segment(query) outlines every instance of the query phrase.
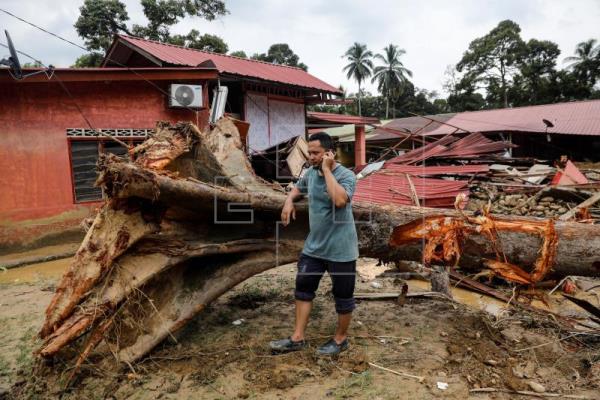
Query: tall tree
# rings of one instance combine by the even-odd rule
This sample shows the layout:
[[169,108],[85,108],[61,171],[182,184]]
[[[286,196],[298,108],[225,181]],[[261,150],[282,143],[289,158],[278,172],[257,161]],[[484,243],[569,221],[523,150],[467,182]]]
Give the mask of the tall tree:
[[512,21],[506,20],[501,22],[485,36],[473,40],[457,66],[459,72],[465,72],[464,79],[474,83],[482,83],[488,92],[488,96],[497,94],[504,107],[509,107],[508,94],[509,86],[513,77],[517,70],[517,65],[523,50],[524,43],[520,36],[520,26]]
[[566,68],[571,70],[586,84],[588,84],[591,90],[600,76],[600,46],[595,38],[580,43],[576,46],[575,55],[565,58],[564,62],[570,63]]
[[126,24],[129,19],[125,6],[120,0],[85,0],[83,5],[80,9],[80,15],[75,24],[76,31],[85,41],[85,45],[92,53],[83,56],[78,59],[75,65],[82,66],[92,66],[98,63],[102,59],[102,55],[110,45],[114,33],[123,32],[141,37],[175,44],[186,43],[191,47],[200,48],[220,52],[226,51],[226,45],[221,38],[213,35],[200,35],[198,31],[193,30],[187,35],[170,35],[170,27],[186,16],[198,16],[211,21],[217,17],[228,13],[223,0],[141,0],[142,9],[148,21],[146,25],[134,24],[130,31]]
[[186,16],[197,16],[209,20],[214,20],[216,17],[228,14],[224,1],[220,0],[141,0],[143,11],[145,16],[148,20],[147,26],[137,25],[133,25],[133,33],[137,36],[170,43],[172,39],[170,32],[170,27]]
[[389,106],[391,97],[395,91],[401,90],[402,84],[408,80],[407,76],[412,77],[412,72],[406,68],[400,60],[400,57],[405,54],[405,50],[401,49],[396,45],[390,44],[382,50],[385,51],[381,54],[379,53],[374,56],[374,59],[381,62],[381,65],[376,66],[373,70],[372,82],[378,82],[378,89],[384,96],[386,100],[386,109],[385,118],[389,118]]
[[79,36],[83,38],[87,49],[93,51],[103,51],[107,50],[111,43],[113,34],[121,32],[128,32],[126,22],[130,20],[124,4],[118,0],[85,0],[83,5],[80,8],[80,15],[74,25]]
[[369,50],[367,48],[366,44],[355,42],[345,53],[342,57],[346,57],[349,62],[342,70],[347,72],[347,78],[356,80],[358,84],[358,115],[362,116],[361,103],[361,84],[372,75],[373,65],[372,59],[373,53]]
[[85,0],[83,5],[79,8],[80,15],[74,25],[78,35],[84,39],[85,46],[91,52],[78,58],[75,63],[76,66],[98,66],[102,58],[102,53],[106,51],[112,42],[112,37],[115,33],[128,32],[126,23],[129,19],[125,4],[118,0]]
[[558,45],[554,42],[543,40],[531,39],[526,44],[518,65],[520,76],[514,77],[514,85],[518,93],[515,93],[514,97],[520,96],[523,100],[517,103],[520,105],[528,105],[550,103],[554,101],[554,97],[550,92],[551,78],[555,72],[556,61],[560,53]]
[[299,61],[299,56],[295,54],[288,44],[284,43],[278,43],[270,46],[267,53],[255,54],[250,58],[254,59],[264,61],[276,64],[283,65],[291,66],[300,68],[306,71],[308,69],[307,65]]
[[143,25],[133,24],[132,32],[136,36],[143,37],[148,39],[166,42],[169,42],[171,38],[170,31],[170,27],[175,24],[186,15],[186,11],[184,3],[178,0],[141,0],[144,15],[148,20],[148,25]]

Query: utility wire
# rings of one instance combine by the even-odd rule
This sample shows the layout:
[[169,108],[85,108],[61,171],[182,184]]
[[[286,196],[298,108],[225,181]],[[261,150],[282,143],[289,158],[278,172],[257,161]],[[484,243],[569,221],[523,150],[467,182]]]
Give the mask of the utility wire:
[[[0,7],[0,11],[1,11],[12,17],[58,39],[76,47],[85,51],[89,53],[91,51],[76,43],[50,31],[44,28],[22,18]],[[127,69],[128,71],[133,73],[152,86],[156,89],[170,98],[175,99],[171,94],[161,88],[157,85],[151,81],[147,79],[142,75],[128,66],[121,63],[116,60],[107,57],[107,60],[112,62],[119,66]],[[189,107],[185,106],[183,107],[194,113],[197,118],[198,111]],[[19,52],[29,57],[35,61],[43,65],[40,61],[22,52]],[[8,47],[5,44],[4,47]]]

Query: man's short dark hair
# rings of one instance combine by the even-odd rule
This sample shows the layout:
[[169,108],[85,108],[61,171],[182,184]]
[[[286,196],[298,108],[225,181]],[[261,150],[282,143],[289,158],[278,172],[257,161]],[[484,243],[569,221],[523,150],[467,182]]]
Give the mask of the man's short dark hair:
[[326,151],[333,150],[333,141],[330,135],[324,132],[318,132],[311,135],[310,136],[308,140],[309,142],[317,140],[321,143],[320,144]]

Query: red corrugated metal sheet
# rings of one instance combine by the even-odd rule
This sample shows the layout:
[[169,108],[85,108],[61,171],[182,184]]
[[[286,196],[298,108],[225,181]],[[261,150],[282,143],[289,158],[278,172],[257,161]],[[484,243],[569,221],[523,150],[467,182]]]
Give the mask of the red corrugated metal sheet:
[[585,175],[569,160],[563,170],[560,170],[556,173],[551,182],[552,185],[566,185],[585,184],[589,183],[589,182]]
[[517,147],[507,142],[493,141],[478,133],[472,133],[461,139],[455,136],[451,135],[442,138],[434,142],[418,148],[407,153],[390,159],[387,163],[413,164],[424,161],[431,158],[471,158],[481,155],[500,152],[511,147]]
[[172,65],[197,66],[208,61],[212,62],[220,73],[225,73],[254,78],[296,86],[310,88],[330,93],[341,94],[340,90],[311,75],[300,68],[278,65],[270,63],[197,50],[124,35],[118,35],[118,38],[138,48],[165,63]]
[[[353,197],[353,201],[368,202],[377,204],[414,205],[411,195],[411,188],[406,176],[402,175],[397,176],[378,172],[370,175],[362,179],[358,180],[355,193]],[[441,207],[446,208],[453,207],[456,196],[462,193],[468,196],[467,181],[453,181],[438,179],[412,177],[411,179],[421,206],[432,207]]]
[[379,119],[375,117],[365,117],[349,115],[331,113],[321,112],[316,112],[308,111],[307,115],[309,119],[332,123],[341,124],[375,124],[380,123]]
[[448,145],[458,140],[460,138],[453,136],[446,136],[446,137],[418,148],[409,152],[393,158],[388,161],[390,163],[410,164],[425,160],[447,149],[447,145]]
[[389,163],[384,163],[384,173],[388,174],[391,173],[398,173],[407,174],[415,176],[449,175],[471,175],[477,173],[487,173],[489,170],[489,166],[485,164],[461,165],[426,166],[418,166]]
[[[476,132],[526,132],[585,135],[600,135],[600,100],[582,101],[501,109],[458,113],[446,121],[449,124],[459,127],[465,131]],[[424,134],[426,135],[444,135],[452,132],[456,129],[446,125],[442,125]],[[555,126],[546,128],[543,119],[550,121]]]

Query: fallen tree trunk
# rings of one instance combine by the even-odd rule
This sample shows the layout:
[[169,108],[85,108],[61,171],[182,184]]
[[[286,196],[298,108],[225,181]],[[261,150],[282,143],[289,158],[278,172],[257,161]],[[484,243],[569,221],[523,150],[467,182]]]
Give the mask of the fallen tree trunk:
[[[296,221],[284,229],[278,222],[285,195],[282,189],[259,178],[254,174],[243,151],[238,132],[230,120],[222,118],[211,132],[199,132],[192,124],[159,124],[157,133],[132,152],[136,160],[132,162],[109,155],[101,158],[99,183],[108,199],[97,216],[49,305],[40,335],[44,342],[37,353],[44,358],[57,357],[75,359],[75,370],[94,352],[122,363],[133,363],[184,325],[212,301],[244,280],[267,269],[296,260],[308,231],[307,204],[298,203]],[[600,228],[594,225],[563,222],[549,222],[538,219],[464,215],[457,211],[408,207],[385,207],[357,202],[354,211],[361,255],[378,258],[384,261],[412,260],[480,268],[490,264],[500,269],[522,268],[515,276],[533,284],[548,274],[600,276]]]
[[[271,221],[275,225],[285,198],[283,192],[263,193],[244,192],[187,180],[174,180],[165,176],[156,176],[151,180],[138,176],[139,168],[131,164],[113,163],[107,167],[107,172],[116,180],[126,179],[134,182],[122,190],[112,193],[116,197],[138,197],[151,199],[191,210],[201,207],[211,207],[217,203],[217,215],[226,207],[218,208],[221,202],[245,204],[248,215],[254,212],[270,212],[276,217]],[[431,233],[451,220],[463,220],[462,214],[456,211],[413,207],[388,207],[363,202],[353,204],[361,255],[391,261],[399,259],[421,261],[423,246],[419,239],[426,239],[426,234],[413,239],[419,243],[389,243],[393,235],[398,236],[403,231],[417,232],[423,229]],[[578,275],[587,276],[600,276],[600,227],[596,225],[565,222],[554,222],[557,239],[553,271],[556,276]],[[498,232],[498,239],[508,260],[514,264],[529,266],[535,264],[542,241],[540,234],[546,229],[547,221],[539,218],[494,216],[493,220]],[[485,235],[474,232],[466,240],[463,246],[461,266],[476,268],[483,266],[485,261],[495,256],[494,248]],[[300,202],[298,206],[297,222],[307,221],[307,204]],[[303,240],[307,232],[295,230],[291,233],[296,240]],[[288,236],[282,227],[279,233]]]

